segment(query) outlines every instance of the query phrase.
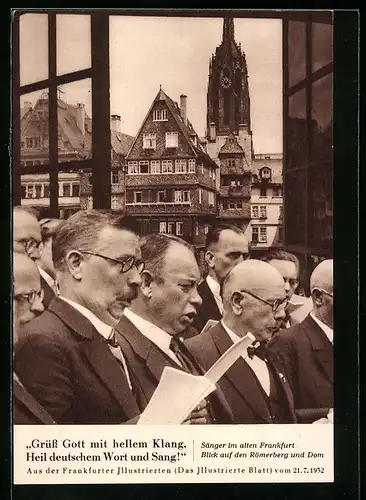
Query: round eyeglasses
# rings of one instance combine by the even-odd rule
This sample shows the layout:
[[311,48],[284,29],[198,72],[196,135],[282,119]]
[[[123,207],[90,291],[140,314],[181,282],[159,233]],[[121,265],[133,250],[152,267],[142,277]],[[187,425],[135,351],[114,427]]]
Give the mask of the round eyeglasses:
[[270,306],[271,307],[273,312],[276,312],[282,305],[286,305],[288,301],[289,300],[285,297],[276,299],[273,301],[269,301],[247,290],[243,289],[239,292],[245,293]]
[[137,270],[141,275],[145,267],[145,263],[142,261],[136,261],[135,257],[131,256],[123,260],[116,259],[105,255],[90,251],[78,249],[79,252],[85,254],[96,256],[112,262],[116,263],[120,265],[120,273],[126,273],[132,269],[135,266]]
[[42,254],[43,249],[43,245],[42,241],[37,241],[37,240],[33,238],[28,238],[30,239],[24,239],[16,240],[17,242],[22,243],[23,243],[25,252],[30,258],[33,258],[35,250],[37,253],[36,258],[40,258]]
[[43,289],[39,289],[41,290],[32,290],[28,293],[24,293],[14,294],[14,298],[28,301],[28,303],[32,305],[36,300],[38,298],[42,302],[44,297],[44,293]]

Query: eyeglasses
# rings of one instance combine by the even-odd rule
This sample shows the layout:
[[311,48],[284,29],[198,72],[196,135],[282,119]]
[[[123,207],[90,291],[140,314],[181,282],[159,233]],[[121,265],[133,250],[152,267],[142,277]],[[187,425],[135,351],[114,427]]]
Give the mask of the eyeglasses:
[[34,252],[32,251],[38,250],[38,251],[41,257],[43,246],[42,241],[37,241],[37,240],[33,238],[28,238],[30,239],[24,239],[16,240],[17,242],[22,243],[24,244],[24,248],[27,255],[30,256]]
[[126,273],[131,270],[134,265],[140,274],[142,273],[145,267],[145,263],[142,261],[136,261],[135,257],[131,256],[122,261],[122,260],[117,259],[106,256],[95,252],[84,250],[79,249],[78,251],[85,254],[92,255],[108,260],[112,262],[117,263],[121,266],[120,273]]
[[273,312],[275,312],[279,309],[281,305],[287,303],[287,297],[275,299],[274,301],[267,301],[267,300],[260,297],[255,294],[244,289],[243,289],[239,292],[245,293],[270,306],[271,306]]
[[316,290],[317,290],[333,298],[333,293],[331,293],[324,289],[317,287],[316,287],[312,289],[312,292]]
[[44,292],[43,289],[39,289],[41,290],[31,290],[30,292],[22,294],[23,293],[15,294],[14,293],[14,298],[28,301],[28,303],[32,305],[38,297],[40,301],[43,301],[44,296]]

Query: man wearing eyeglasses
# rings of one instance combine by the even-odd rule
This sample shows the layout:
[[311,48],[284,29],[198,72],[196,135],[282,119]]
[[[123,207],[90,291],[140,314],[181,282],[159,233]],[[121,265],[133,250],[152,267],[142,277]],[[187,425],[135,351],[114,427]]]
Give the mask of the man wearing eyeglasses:
[[333,259],[328,259],[321,262],[314,270],[310,279],[310,285],[313,308],[309,315],[300,323],[275,335],[270,344],[270,349],[277,354],[283,364],[293,391],[296,411],[301,422],[308,423],[326,417],[330,408],[333,408]]
[[125,307],[135,298],[141,282],[140,273],[143,267],[140,257],[139,239],[136,224],[133,220],[108,211],[87,210],[76,213],[59,225],[52,247],[53,258],[60,295],[54,299],[44,313],[24,328],[22,339],[17,344],[14,361],[17,373],[21,381],[29,391],[44,407],[59,424],[105,424],[133,422],[139,411],[133,392],[132,374],[128,371],[122,351],[111,345],[113,330]]
[[19,253],[24,253],[33,260],[36,261],[40,258],[42,251],[42,243],[40,227],[36,215],[24,207],[16,206],[13,210],[13,251]]
[[[42,290],[40,284],[40,276],[36,265],[29,257],[22,253],[15,253],[13,257],[13,341],[15,345],[19,339],[20,331],[20,327],[33,319],[38,315],[43,312],[44,308],[42,302]],[[16,373],[13,371],[13,424],[45,424],[54,423],[50,416],[30,394],[20,381]]]
[[218,383],[224,394],[234,415],[235,424],[296,423],[291,391],[286,379],[279,371],[276,360],[266,348],[266,344],[278,327],[278,322],[284,318],[287,300],[283,278],[275,268],[264,262],[257,260],[247,260],[235,266],[227,276],[222,286],[223,302],[223,317],[219,323],[207,331],[185,342],[187,346],[204,368],[209,369],[238,339],[250,333],[256,337],[256,345],[249,348],[245,354],[233,364]]
[[44,294],[43,302],[45,307],[48,307],[53,298],[58,294],[57,286],[55,280],[55,271],[52,258],[52,244],[57,228],[61,224],[61,219],[51,218],[39,220],[39,223],[41,231],[42,243],[42,253],[37,263],[41,277],[41,283]]

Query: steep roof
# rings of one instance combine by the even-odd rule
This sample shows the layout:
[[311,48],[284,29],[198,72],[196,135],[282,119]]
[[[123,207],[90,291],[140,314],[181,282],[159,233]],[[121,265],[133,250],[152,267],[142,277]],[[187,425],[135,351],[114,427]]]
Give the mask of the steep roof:
[[126,156],[134,140],[134,137],[130,135],[119,132],[113,131],[112,129],[111,134],[111,142],[113,150],[118,154],[124,156]]
[[219,155],[224,154],[244,154],[244,150],[243,149],[238,142],[234,134],[232,133],[228,135],[224,144],[221,148],[219,152]]
[[[165,102],[167,107],[178,125],[193,153],[197,156],[204,158],[212,164],[212,166],[218,167],[209,156],[201,144],[198,136],[191,122],[187,118],[187,123],[185,123],[182,117],[180,108],[176,102],[175,102],[160,88],[148,111],[136,136],[130,148],[131,151],[145,124],[156,102],[163,101]],[[197,145],[195,145],[192,139],[193,137],[197,137]]]

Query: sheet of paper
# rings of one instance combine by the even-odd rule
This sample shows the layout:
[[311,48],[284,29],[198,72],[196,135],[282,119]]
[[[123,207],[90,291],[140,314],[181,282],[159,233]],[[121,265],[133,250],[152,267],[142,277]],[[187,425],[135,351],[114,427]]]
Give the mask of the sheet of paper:
[[138,421],[138,425],[180,424],[202,400],[215,390],[215,385],[208,379],[204,376],[196,376],[171,367],[166,367],[163,372],[161,379],[155,391],[146,408]]
[[254,336],[250,333],[249,333],[231,346],[214,364],[210,369],[206,372],[205,377],[210,380],[215,385],[218,381],[235,362],[238,358],[244,354],[247,348],[256,340]]
[[202,329],[200,333],[202,334],[203,333],[207,331],[217,324],[219,321],[217,320],[209,319],[205,325]]
[[312,308],[312,301],[311,296],[310,298],[306,298],[306,299],[302,306],[290,313],[290,315],[295,321],[300,322],[304,320],[307,315],[311,312]]

